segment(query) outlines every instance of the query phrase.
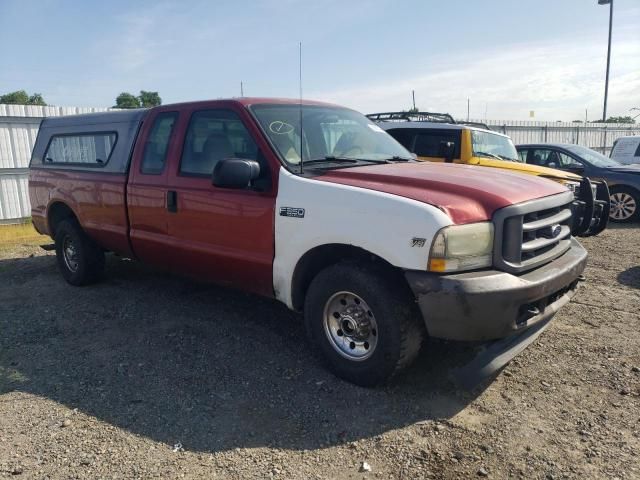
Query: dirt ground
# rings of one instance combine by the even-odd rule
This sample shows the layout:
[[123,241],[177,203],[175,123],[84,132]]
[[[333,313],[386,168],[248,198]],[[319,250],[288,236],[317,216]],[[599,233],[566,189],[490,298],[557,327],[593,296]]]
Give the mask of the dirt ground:
[[498,375],[473,392],[458,391],[448,380],[449,368],[468,359],[474,352],[460,345],[428,342],[416,365],[392,384],[380,389],[362,389],[329,375],[307,343],[300,318],[276,302],[171,276],[130,261],[109,256],[107,281],[93,287],[75,288],[66,285],[57,271],[54,257],[30,244],[0,249],[0,478],[293,478],[298,479],[447,478],[575,478],[640,479],[640,226],[629,228],[611,228],[599,237],[583,240],[590,253],[587,280],[571,304],[564,308],[542,336]]

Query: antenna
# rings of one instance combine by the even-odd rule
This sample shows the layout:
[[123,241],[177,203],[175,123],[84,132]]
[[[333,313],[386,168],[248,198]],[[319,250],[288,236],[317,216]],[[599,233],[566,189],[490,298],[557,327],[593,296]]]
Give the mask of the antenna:
[[243,87],[243,83],[244,82],[240,81],[240,96],[243,97],[244,97]]
[[302,101],[302,43],[300,40],[299,45],[299,113],[300,135],[300,173],[303,173],[303,122]]

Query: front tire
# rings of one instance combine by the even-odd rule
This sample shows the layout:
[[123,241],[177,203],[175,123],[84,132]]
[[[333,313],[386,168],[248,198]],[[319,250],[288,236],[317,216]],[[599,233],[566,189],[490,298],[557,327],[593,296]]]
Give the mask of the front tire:
[[55,242],[57,262],[62,275],[67,282],[75,286],[87,285],[99,281],[103,276],[105,261],[104,254],[100,247],[87,236],[77,222],[73,220],[63,220],[56,229]]
[[316,276],[309,287],[305,300],[305,323],[310,336],[321,352],[331,371],[343,379],[362,386],[375,386],[388,380],[411,364],[418,354],[423,340],[425,329],[411,292],[396,272],[367,265],[351,263],[341,263],[326,268]]
[[640,208],[640,193],[630,188],[622,187],[612,187],[610,193],[610,201],[611,205],[610,214],[610,220],[619,223],[627,223],[632,222],[638,219]]

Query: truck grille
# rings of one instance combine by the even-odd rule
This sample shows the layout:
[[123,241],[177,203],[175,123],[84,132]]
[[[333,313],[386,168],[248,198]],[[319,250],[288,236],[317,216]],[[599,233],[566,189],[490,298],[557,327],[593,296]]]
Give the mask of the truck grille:
[[510,206],[497,211],[493,219],[495,231],[494,266],[499,269],[514,273],[518,273],[535,268],[556,258],[565,252],[570,248],[572,221],[571,205],[573,200],[573,193],[567,192]]

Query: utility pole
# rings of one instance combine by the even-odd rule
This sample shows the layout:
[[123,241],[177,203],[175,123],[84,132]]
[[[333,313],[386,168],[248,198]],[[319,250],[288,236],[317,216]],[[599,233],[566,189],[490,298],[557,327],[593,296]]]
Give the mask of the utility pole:
[[607,54],[607,64],[606,71],[605,88],[604,101],[603,116],[602,121],[606,123],[607,115],[607,110],[608,88],[609,81],[610,63],[611,49],[612,27],[613,5],[613,0],[598,0],[598,5],[604,5],[608,4],[610,8],[609,17],[608,49]]

